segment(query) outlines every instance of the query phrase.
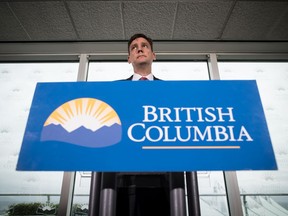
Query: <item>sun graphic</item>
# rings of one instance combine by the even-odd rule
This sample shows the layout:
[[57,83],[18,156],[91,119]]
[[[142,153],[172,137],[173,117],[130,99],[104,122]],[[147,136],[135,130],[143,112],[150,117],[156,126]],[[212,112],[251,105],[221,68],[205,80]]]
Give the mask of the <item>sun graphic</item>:
[[106,103],[102,101],[98,100],[94,98],[79,98],[67,102],[62,105],[52,112],[46,121],[44,127],[52,124],[57,125],[61,125],[65,130],[69,132],[73,131],[82,126],[93,131],[95,131],[104,126],[110,126],[116,123],[121,125],[120,119],[115,111]]
[[45,122],[41,134],[40,141],[52,141],[63,142],[88,147],[107,147],[118,143],[121,141],[122,133],[121,121],[114,109],[104,102],[94,98],[78,98],[64,103],[52,112]]

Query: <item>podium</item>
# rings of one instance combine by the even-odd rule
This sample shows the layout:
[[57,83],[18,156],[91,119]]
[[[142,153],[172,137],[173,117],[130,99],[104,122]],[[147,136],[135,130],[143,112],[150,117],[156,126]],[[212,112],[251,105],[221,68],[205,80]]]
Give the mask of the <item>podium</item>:
[[[186,208],[185,189],[184,177],[186,176],[187,192],[189,215],[194,216],[200,216],[200,210],[199,195],[197,181],[197,176],[196,172],[189,172],[184,176],[184,172],[150,173],[108,173],[92,172],[89,205],[89,216],[119,216],[123,215],[132,216],[145,215],[154,216],[187,216]],[[157,198],[162,198],[162,200],[157,200]]]
[[[190,215],[200,215],[199,200],[196,171],[207,170],[215,171],[256,170],[276,170],[277,166],[256,82],[249,81],[167,81],[165,82],[101,82],[41,83],[37,84],[32,103],[17,165],[17,170],[36,171],[93,171],[91,186],[90,207],[90,215],[115,216],[123,199],[127,199],[128,207],[123,209],[131,215],[139,210],[137,195],[141,194],[140,201],[144,197],[149,197],[148,191],[158,190],[157,194],[151,198],[152,202],[159,195],[165,210],[172,216],[186,216],[186,208]],[[187,209],[185,205],[185,179],[187,192]],[[184,171],[187,171],[184,179]]]

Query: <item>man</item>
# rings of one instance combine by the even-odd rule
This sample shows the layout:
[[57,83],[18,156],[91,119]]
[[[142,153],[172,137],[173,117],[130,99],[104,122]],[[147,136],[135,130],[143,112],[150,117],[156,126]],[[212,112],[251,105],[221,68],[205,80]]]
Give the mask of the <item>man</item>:
[[[112,189],[117,191],[116,208],[116,216],[170,216],[170,197],[171,191],[176,188],[184,189],[184,177],[183,173],[159,173],[151,172],[149,173],[115,173],[103,173],[102,182],[102,189]],[[155,59],[156,61],[156,55],[153,50],[153,40],[143,34],[135,34],[130,39],[128,43],[128,63],[131,64],[134,70],[134,74],[130,77],[121,81],[129,80],[131,81],[146,80],[161,80],[152,75],[152,64]],[[101,199],[104,203],[104,198]],[[100,210],[101,213],[105,212]]]
[[152,39],[143,34],[134,34],[130,39],[128,43],[128,62],[130,65],[131,63],[134,70],[134,74],[126,80],[131,80],[135,81],[141,79],[156,80],[160,80],[154,76],[153,77],[152,70],[152,62],[156,59],[156,55],[153,50],[153,43]]
[[[176,187],[184,187],[184,177],[183,173],[157,173],[117,173],[117,211],[116,215],[119,216],[123,215],[132,216],[170,216],[170,191]],[[128,43],[128,63],[133,65],[134,75],[124,80],[138,81],[139,80],[147,80],[151,81],[156,80],[160,80],[152,74],[152,64],[155,59],[156,61],[156,55],[153,49],[153,43],[152,39],[143,34],[135,34],[130,39]]]
[[[97,185],[95,188],[91,187],[91,191],[94,190],[96,196],[93,208],[90,212],[98,212],[97,201],[99,195],[100,201],[100,215],[133,216],[171,216],[169,215],[185,216],[186,214],[184,184],[184,176],[183,172],[158,173],[154,172],[144,173],[113,173],[105,172],[98,175],[102,179],[98,181],[96,175],[93,182],[98,185],[101,184],[101,192],[97,190]],[[128,80],[132,81],[143,80],[160,80],[152,74],[152,62],[156,59],[156,55],[153,50],[153,40],[143,34],[135,34],[130,39],[128,43],[128,63],[132,64],[135,73],[130,77],[121,81]]]
[[[117,200],[116,215],[119,216],[123,215],[132,216],[170,216],[170,205],[168,173],[117,173]],[[124,80],[136,81],[141,80],[160,80],[152,74],[152,62],[156,59],[156,55],[153,50],[153,43],[152,39],[143,34],[134,34],[128,42],[128,63],[132,65],[134,72],[132,76]]]

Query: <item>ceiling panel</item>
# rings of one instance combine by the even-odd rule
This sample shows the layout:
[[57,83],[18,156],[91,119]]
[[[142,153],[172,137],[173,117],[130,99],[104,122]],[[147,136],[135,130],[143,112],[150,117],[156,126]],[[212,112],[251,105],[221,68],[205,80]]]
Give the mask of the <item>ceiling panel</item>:
[[0,40],[3,41],[26,40],[30,39],[21,26],[19,21],[16,18],[11,10],[9,5],[5,3],[0,3]]
[[283,14],[283,13],[287,13],[288,2],[278,1],[241,1],[237,2],[225,29],[222,39],[233,40],[240,40],[245,38],[245,40],[277,40],[280,38],[269,38],[269,32],[274,29],[274,27]]
[[266,37],[267,39],[278,40],[288,40],[288,3],[287,1],[287,5],[283,14],[280,14],[278,19],[276,20],[274,25],[273,26],[270,30]]
[[9,3],[10,6],[14,13],[20,21],[23,27],[29,36],[33,41],[52,40],[76,40],[77,38],[76,34],[74,30],[66,9],[64,3],[61,1],[38,1],[36,2],[13,2]]
[[164,2],[155,2],[149,1],[151,2],[125,2],[123,5],[123,15],[125,32],[126,38],[128,38],[135,33],[142,32],[148,35],[154,39],[160,39],[164,40],[171,39],[172,35],[173,23],[176,10],[176,3],[170,1]]
[[135,33],[142,32],[156,40],[184,40],[203,41],[207,40],[258,41],[288,41],[288,0],[282,0],[210,0],[128,0],[8,0],[0,0],[0,42],[39,41],[45,42],[54,41],[105,41],[126,40]]
[[177,15],[175,23],[175,28],[173,36],[173,39],[177,39],[182,40],[182,39],[191,40],[214,40],[218,39],[221,35],[222,30],[225,25],[226,19],[228,17],[229,11],[232,5],[233,1],[213,1],[200,1],[179,3]]
[[113,2],[85,1],[71,1],[67,2],[71,15],[73,21],[77,30],[78,35],[80,40],[109,40],[124,39],[123,23],[122,18],[121,3],[117,2]]

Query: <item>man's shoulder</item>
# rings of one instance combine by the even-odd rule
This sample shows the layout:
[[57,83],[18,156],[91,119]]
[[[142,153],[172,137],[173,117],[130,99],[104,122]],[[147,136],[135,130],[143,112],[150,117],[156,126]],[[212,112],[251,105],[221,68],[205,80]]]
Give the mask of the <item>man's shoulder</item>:
[[162,80],[158,78],[154,76],[153,75],[155,81],[156,80]]
[[130,82],[133,78],[133,75],[125,79],[121,79],[117,81],[129,81],[130,79]]

